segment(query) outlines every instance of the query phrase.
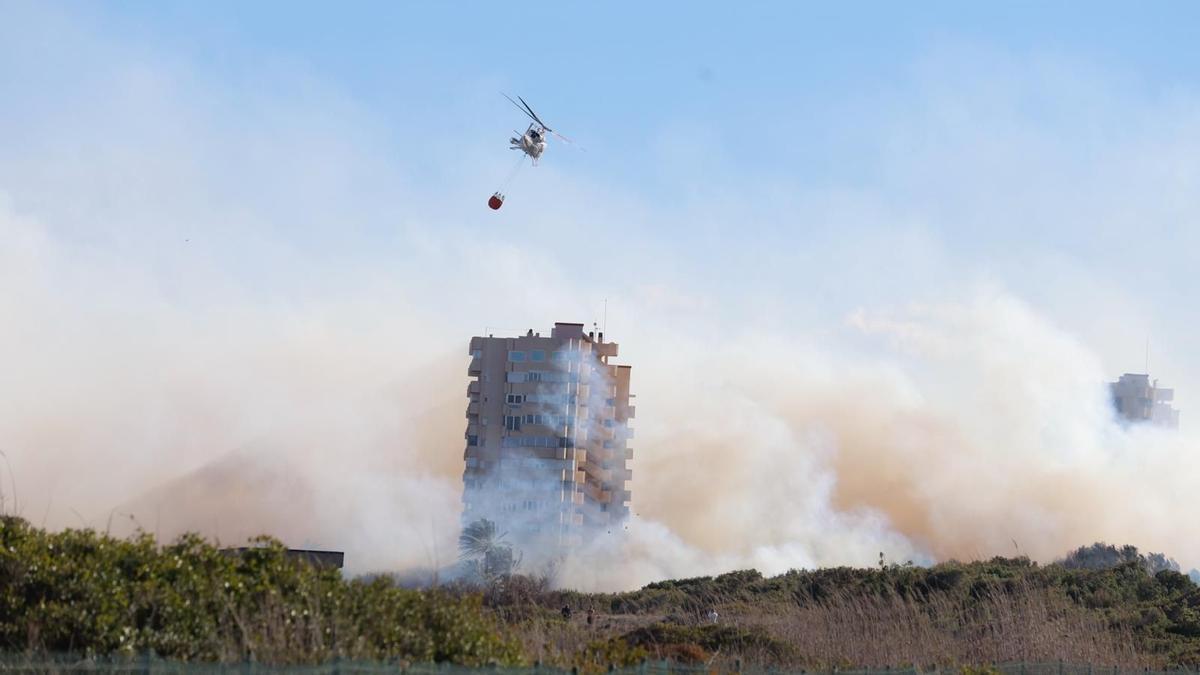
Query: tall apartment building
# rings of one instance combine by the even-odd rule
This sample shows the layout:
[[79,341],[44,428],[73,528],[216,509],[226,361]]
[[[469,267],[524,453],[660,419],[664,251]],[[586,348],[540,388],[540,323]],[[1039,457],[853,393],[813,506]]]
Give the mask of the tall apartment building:
[[1123,420],[1130,422],[1148,422],[1177,429],[1179,420],[1179,411],[1174,409],[1170,404],[1174,399],[1173,389],[1159,387],[1157,380],[1151,381],[1148,374],[1126,373],[1110,385],[1114,407]]
[[488,517],[528,556],[549,557],[564,553],[601,527],[609,531],[628,514],[631,495],[626,483],[633,477],[626,463],[633,455],[626,442],[634,435],[628,424],[636,412],[630,401],[630,366],[610,364],[618,353],[618,345],[583,329],[583,324],[556,322],[548,337],[531,331],[520,337],[472,337],[470,355],[464,480],[464,523]]

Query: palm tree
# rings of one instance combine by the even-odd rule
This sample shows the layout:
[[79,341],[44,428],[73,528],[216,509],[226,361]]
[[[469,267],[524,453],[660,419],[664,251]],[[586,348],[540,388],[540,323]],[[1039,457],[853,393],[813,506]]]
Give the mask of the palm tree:
[[502,541],[506,533],[497,534],[498,529],[496,523],[487,519],[480,519],[465,526],[459,538],[460,560],[468,561],[469,566],[483,579],[490,582],[498,578],[511,575],[521,561],[514,556],[513,547]]
[[497,534],[497,528],[496,523],[487,519],[480,519],[465,526],[459,538],[460,559],[484,557],[495,549],[505,534]]

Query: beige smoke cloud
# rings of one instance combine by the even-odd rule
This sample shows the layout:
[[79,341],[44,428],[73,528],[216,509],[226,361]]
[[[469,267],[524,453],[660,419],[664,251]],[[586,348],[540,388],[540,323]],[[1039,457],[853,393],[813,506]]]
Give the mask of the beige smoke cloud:
[[[750,335],[703,346],[676,339],[669,353],[658,354],[654,367],[671,373],[670,382],[641,379],[639,391],[644,425],[635,472],[636,510],[691,547],[675,569],[665,562],[658,571],[717,568],[752,566],[775,573],[796,565],[871,564],[879,551],[892,560],[966,559],[1019,553],[1049,561],[1075,546],[1100,540],[1131,543],[1177,557],[1187,565],[1200,558],[1200,550],[1188,535],[1187,515],[1200,504],[1188,486],[1200,477],[1190,457],[1197,445],[1194,433],[1145,427],[1122,428],[1113,419],[1104,382],[1110,378],[1083,342],[1059,329],[1008,293],[984,286],[943,304],[852,314],[846,330],[868,340],[863,348],[851,352],[776,335]],[[636,538],[620,559],[654,560]],[[675,541],[657,534],[651,540]]]
[[[638,412],[633,488],[635,516],[626,530],[596,538],[597,554],[563,569],[563,583],[586,588],[626,588],[659,578],[751,567],[774,573],[801,566],[874,563],[881,551],[892,561],[982,557],[1019,551],[1043,560],[1094,540],[1129,542],[1194,562],[1200,555],[1180,517],[1196,508],[1193,435],[1145,428],[1123,429],[1112,421],[1103,384],[1108,377],[1088,347],[1003,290],[981,286],[939,304],[854,312],[833,333],[747,329],[713,340],[716,330],[675,331],[674,326],[710,322],[711,307],[671,304],[671,321],[656,321],[664,292],[620,299],[631,333],[624,359],[634,364]],[[292,544],[345,548],[356,571],[436,566],[453,560],[459,512],[465,370],[465,333],[437,317],[437,305],[373,286],[352,299],[322,298],[304,306],[278,307],[249,298],[219,306],[181,307],[112,264],[61,246],[43,224],[6,206],[0,212],[5,288],[0,349],[11,358],[7,386],[0,389],[0,437],[12,465],[23,515],[52,527],[144,528],[166,538],[191,529],[232,543],[266,531]],[[71,279],[125,280],[87,290]]]
[[[1197,439],[1185,408],[1183,430],[1122,429],[1111,421],[1100,359],[1140,336],[1155,310],[1108,273],[1113,259],[1015,253],[995,270],[1017,286],[977,286],[949,242],[958,223],[1001,251],[1023,251],[1001,236],[1017,226],[1030,241],[1058,220],[1111,245],[1149,222],[1194,221],[1194,172],[1155,173],[1192,164],[1195,133],[1171,133],[1165,119],[1195,128],[1194,106],[1147,111],[1097,162],[1031,132],[991,97],[973,101],[957,79],[923,103],[936,109],[896,121],[898,149],[882,158],[882,172],[899,178],[879,190],[797,188],[787,176],[732,181],[691,204],[664,206],[540,167],[537,185],[482,226],[474,215],[500,167],[463,151],[471,142],[436,136],[410,165],[385,154],[399,121],[380,118],[303,71],[287,82],[295,97],[254,96],[205,82],[182,65],[83,28],[70,40],[31,41],[13,62],[41,63],[50,48],[65,63],[105,63],[57,83],[56,116],[10,134],[33,139],[0,159],[0,445],[13,470],[0,481],[7,507],[49,527],[145,528],[166,538],[193,529],[231,544],[267,531],[290,543],[346,549],[352,571],[435,566],[453,560],[460,507],[467,339],[495,320],[514,332],[560,320],[593,320],[606,297],[637,398],[632,520],[627,531],[596,537],[594,554],[563,571],[564,582],[584,588],[625,588],[656,579],[754,566],[768,572],[815,565],[981,557],[1020,551],[1044,560],[1098,539],[1140,545],[1198,565],[1200,550],[1186,519],[1197,508]],[[435,153],[455,186],[435,196],[420,176]],[[1073,316],[1073,333],[1022,300],[1034,292],[1058,297],[1054,317]],[[1195,228],[1164,226],[1145,241],[1192,241]],[[1120,110],[1103,97],[1068,100],[1068,110]],[[957,111],[952,143],[929,142],[947,137],[943,110]],[[806,218],[803,250],[789,232]]]

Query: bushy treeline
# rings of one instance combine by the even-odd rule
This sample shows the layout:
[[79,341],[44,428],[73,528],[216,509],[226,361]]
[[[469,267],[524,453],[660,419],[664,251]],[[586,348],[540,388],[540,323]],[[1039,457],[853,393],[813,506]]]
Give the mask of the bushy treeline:
[[[949,562],[927,568],[891,565],[873,569],[835,568],[792,572],[768,578],[751,569],[722,575],[657,582],[633,592],[610,594],[552,593],[545,598],[547,608],[563,604],[581,608],[591,607],[610,615],[655,617],[651,625],[612,637],[630,647],[648,648],[651,655],[696,654],[744,655],[778,665],[801,667],[966,663],[1063,659],[1112,665],[1158,667],[1200,664],[1200,589],[1186,576],[1168,568],[1151,573],[1152,566],[1134,550],[1115,565],[1096,569],[1037,564],[1025,558],[1002,558],[970,563]],[[706,626],[709,610],[717,610],[722,625],[737,624],[738,632]]]
[[90,531],[44,532],[17,518],[0,518],[0,652],[65,652],[100,655],[153,653],[172,659],[313,663],[334,659],[413,662],[452,662],[466,665],[543,663],[594,670],[659,658],[732,666],[736,659],[747,665],[807,668],[977,664],[1005,661],[1070,661],[1130,667],[1200,666],[1200,589],[1182,573],[1146,564],[1154,558],[1119,548],[1115,566],[1039,565],[1023,558],[941,564],[928,568],[891,565],[871,569],[829,568],[765,577],[752,570],[707,577],[662,581],[632,592],[591,594],[551,590],[545,580],[505,574],[475,586],[423,591],[401,588],[388,577],[346,580],[338,572],[288,558],[282,545],[266,538],[241,555],[227,555],[195,535],[162,546],[148,536],[120,540]]
[[287,557],[282,544],[265,538],[241,555],[229,556],[195,535],[161,547],[148,535],[121,541],[86,529],[49,533],[15,517],[0,517],[0,650],[62,652],[103,655],[153,652],[163,657],[190,660],[256,660],[264,662],[316,662],[336,658],[417,662],[447,661],[470,665],[520,663],[523,659],[519,643],[509,637],[482,607],[479,595],[399,589],[390,579],[344,580],[338,570],[317,568]]
[[1142,554],[1136,547],[1129,545],[1119,547],[1101,542],[1081,547],[1067,554],[1059,563],[1065,567],[1073,569],[1106,569],[1129,563],[1138,563],[1152,574],[1165,570],[1180,572],[1180,566],[1176,561],[1161,553]]

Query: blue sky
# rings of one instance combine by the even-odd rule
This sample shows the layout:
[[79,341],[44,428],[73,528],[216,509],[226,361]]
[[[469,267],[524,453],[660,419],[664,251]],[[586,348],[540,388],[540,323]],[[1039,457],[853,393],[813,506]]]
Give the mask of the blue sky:
[[[499,3],[357,3],[337,11],[318,3],[218,3],[132,3],[71,6],[100,32],[116,36],[135,51],[140,47],[185,61],[196,75],[238,87],[286,92],[286,82],[273,82],[272,71],[300,72],[350,97],[396,127],[397,143],[420,120],[442,133],[484,137],[485,132],[519,123],[493,93],[498,87],[526,95],[550,119],[585,140],[593,154],[574,162],[602,177],[617,171],[647,183],[648,196],[671,186],[668,178],[645,172],[646,151],[665,128],[688,123],[710,132],[722,150],[722,170],[783,173],[814,182],[871,181],[879,127],[911,102],[924,69],[932,68],[977,81],[1009,61],[1044,61],[1104,73],[1133,95],[1150,96],[1188,84],[1199,64],[1186,33],[1200,11],[1186,3],[1155,3],[1141,9],[1120,3],[848,3],[835,6],[806,3],[691,3],[675,5],[565,3],[553,11]],[[1027,112],[1031,122],[1072,125],[1032,103]],[[740,139],[749,130],[756,139],[751,152]]]
[[[293,105],[299,117],[331,126],[369,125],[359,140],[389,154],[423,190],[458,187],[464,162],[507,158],[503,139],[522,120],[496,92],[522,93],[548,119],[579,139],[587,153],[555,148],[551,170],[661,209],[703,201],[708,193],[787,209],[773,198],[743,192],[771,184],[793,192],[856,190],[909,201],[906,160],[960,153],[950,177],[990,181],[989,160],[1003,167],[1014,158],[991,158],[971,146],[980,137],[1004,145],[1011,134],[1033,139],[1041,150],[1073,164],[1065,170],[1088,170],[1087,160],[1118,160],[1108,145],[1148,131],[1142,115],[1192,94],[1197,57],[1185,35],[1198,10],[1185,3],[1163,3],[1136,9],[1116,3],[955,3],[814,5],[787,3],[657,5],[568,3],[552,13],[494,4],[397,3],[357,4],[339,10],[301,3],[222,4],[103,3],[65,6],[15,5],[9,31],[29,23],[33,41],[51,37],[58,21],[106,42],[116,62],[146,62],[186,77],[181,88],[196,95],[205,121],[237,126],[237,112],[264,100]],[[72,62],[69,43],[28,62],[9,60],[18,87],[49,77],[33,91],[10,88],[8,98],[29,102],[29,113],[83,103],[72,91],[108,66],[104,58]],[[929,225],[956,246],[1016,246],[1094,254],[1082,232],[1066,225],[1024,231],[1012,223],[984,227],[932,221]],[[347,120],[322,105],[332,97],[354,112]],[[760,223],[768,238],[776,233],[773,214]],[[484,224],[488,214],[471,214],[471,222]],[[959,120],[941,119],[961,105]],[[533,27],[518,28],[526,12]],[[472,195],[493,185],[470,185]],[[8,111],[19,120],[24,104]]]
[[[689,427],[681,374],[714,351],[743,367],[719,374],[721,396],[761,422],[763,466],[781,459],[769,449],[781,428],[806,439],[811,426],[854,417],[809,418],[828,388],[834,400],[877,402],[879,420],[934,419],[974,471],[994,472],[1018,443],[1028,455],[1115,469],[1106,463],[1131,441],[1097,420],[1105,417],[1103,380],[1141,367],[1151,339],[1153,372],[1177,387],[1185,424],[1200,391],[1200,58],[1190,32],[1200,19],[1196,3],[0,3],[0,321],[25,328],[0,339],[0,347],[21,354],[25,380],[42,396],[0,390],[0,439],[28,475],[52,474],[64,447],[98,469],[119,461],[132,467],[125,487],[65,482],[61,493],[107,509],[108,489],[131,491],[201,465],[260,436],[288,446],[290,416],[310,417],[323,433],[359,448],[363,430],[352,415],[324,417],[382,387],[461,357],[467,337],[488,326],[546,328],[553,320],[599,320],[608,300],[610,330],[638,369],[647,482],[655,466],[678,466],[673,432]],[[498,92],[522,96],[585,150],[552,145],[538,169],[523,168],[498,213],[483,206],[515,162],[506,140],[524,119]],[[816,450],[802,468],[799,483],[835,485],[799,523],[860,506],[907,523],[919,509],[871,503],[838,482],[802,472],[840,471]],[[1124,536],[1120,517],[1087,531],[1084,517],[1062,512],[1071,545]],[[195,454],[162,450],[178,429],[225,428]],[[704,530],[664,501],[644,505],[689,543]],[[458,451],[408,458],[455,488]],[[961,553],[960,543],[923,540],[923,527],[900,528],[918,553]],[[453,410],[441,435],[456,444],[461,420],[457,365],[447,378]],[[652,492],[685,502],[712,475],[657,486]],[[856,560],[879,549],[866,537],[849,554],[822,558],[801,541],[802,560]],[[1141,486],[1166,498],[1160,511],[1193,507],[1174,485]],[[103,432],[68,433],[58,410],[73,410]],[[151,426],[115,401],[138,400],[157,413]],[[1000,491],[976,519],[1008,516]],[[904,454],[889,441],[859,441],[871,452]],[[745,501],[749,517],[779,510],[777,504]],[[1160,446],[1165,463],[1193,436]]]

